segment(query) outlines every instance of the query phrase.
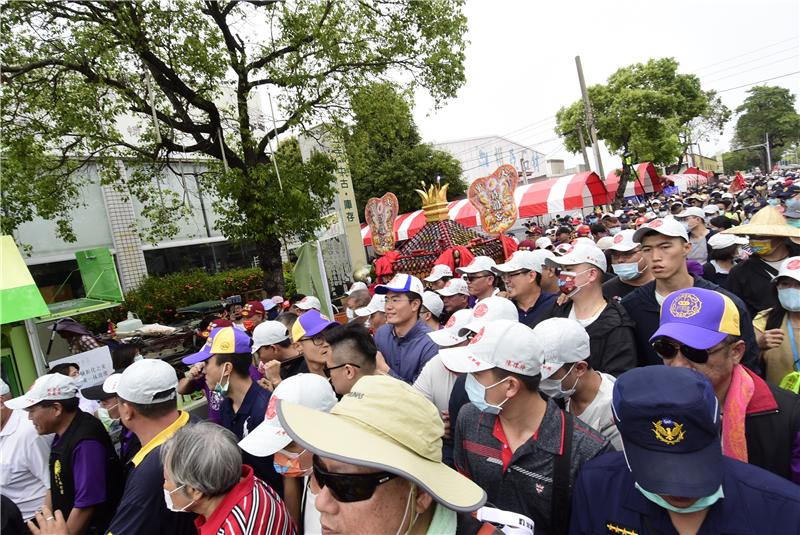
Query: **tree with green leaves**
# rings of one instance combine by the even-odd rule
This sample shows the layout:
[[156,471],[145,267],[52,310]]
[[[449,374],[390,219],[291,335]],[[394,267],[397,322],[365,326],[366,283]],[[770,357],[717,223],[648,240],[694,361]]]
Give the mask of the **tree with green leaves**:
[[752,159],[756,157],[760,159],[762,170],[768,173],[765,148],[759,147],[750,150],[745,148],[766,143],[767,133],[769,137],[769,148],[772,161],[777,163],[785,148],[800,141],[800,116],[795,109],[795,95],[785,88],[774,86],[755,86],[748,90],[749,95],[736,110],[738,115],[733,145],[748,151]]
[[[696,75],[678,73],[678,62],[672,58],[662,58],[621,68],[609,77],[607,83],[590,86],[587,91],[592,108],[599,139],[603,140],[608,150],[623,157],[623,167],[614,205],[620,206],[624,198],[625,187],[631,176],[631,161],[649,161],[657,164],[672,164],[686,149],[686,142],[682,143],[681,138],[694,121],[708,117],[712,124],[720,121],[712,118],[721,114],[714,110],[714,93],[701,90],[700,80]],[[580,151],[579,128],[583,129],[584,139],[590,140],[584,118],[584,102],[580,100],[558,110],[556,132],[563,137],[565,147],[572,152]]]
[[[279,137],[350,112],[349,96],[370,82],[400,78],[428,89],[437,103],[452,96],[464,82],[465,17],[462,13],[463,0],[270,0],[220,1],[213,0],[71,1],[48,2],[18,0],[0,5],[0,30],[6,37],[0,46],[3,181],[0,229],[5,234],[37,216],[58,221],[59,237],[72,242],[71,212],[88,177],[84,170],[91,161],[102,165],[104,182],[127,190],[145,204],[146,214],[155,216],[155,233],[170,237],[169,219],[180,215],[180,204],[163,204],[164,192],[154,196],[160,171],[186,156],[208,162],[200,178],[202,187],[213,191],[226,216],[220,226],[227,237],[256,242],[267,289],[281,292],[280,237],[307,237],[324,224],[320,212],[331,200],[330,165],[320,156],[304,165],[297,158],[295,142],[283,143],[277,155],[278,168],[287,167],[278,180],[271,149]],[[268,122],[254,104],[267,92],[276,98],[276,117]],[[137,161],[136,170],[123,180],[113,162],[120,158]]]
[[413,190],[420,187],[420,182],[432,183],[438,176],[443,183],[451,184],[448,191],[452,199],[466,192],[466,186],[461,179],[461,163],[449,154],[422,143],[411,113],[410,92],[402,92],[394,84],[382,82],[368,85],[355,93],[352,99],[354,123],[343,127],[343,134],[358,207],[362,214],[368,198],[379,197],[390,190],[398,197],[400,213],[419,209],[419,197]]

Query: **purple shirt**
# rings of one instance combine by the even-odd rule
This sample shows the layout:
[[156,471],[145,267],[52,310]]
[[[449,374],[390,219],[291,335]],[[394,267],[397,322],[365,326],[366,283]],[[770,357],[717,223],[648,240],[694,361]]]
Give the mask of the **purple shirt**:
[[[208,386],[204,377],[193,380],[193,383],[195,390],[202,390],[207,400],[210,401],[211,397],[211,390]],[[208,407],[208,412],[207,419],[212,422],[217,424],[222,425],[222,420],[219,409],[213,410],[209,402]],[[256,382],[262,378],[264,378],[255,366],[251,364],[249,370],[250,377]]]
[[[106,460],[107,454],[106,449],[99,441],[88,439],[79,442],[75,447],[72,453],[72,467],[75,495],[73,507],[78,508],[84,508],[94,506],[106,501]],[[61,437],[57,436],[53,442],[53,447],[57,444]]]
[[395,334],[394,325],[386,324],[380,327],[376,332],[374,337],[377,348],[382,354],[390,369],[390,375],[403,380],[409,383],[413,383],[426,363],[439,352],[439,346],[426,334],[433,331],[420,319],[405,336],[399,337]]

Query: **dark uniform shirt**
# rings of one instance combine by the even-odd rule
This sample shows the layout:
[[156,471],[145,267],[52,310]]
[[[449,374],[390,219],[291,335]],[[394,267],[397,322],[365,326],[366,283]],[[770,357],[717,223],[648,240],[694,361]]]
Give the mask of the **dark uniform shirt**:
[[627,295],[635,290],[639,286],[633,286],[624,282],[618,277],[614,277],[602,284],[602,289],[603,295],[606,300],[613,300],[620,301]]
[[[456,468],[486,491],[489,503],[498,509],[511,511],[527,516],[534,521],[537,533],[547,533],[551,530],[550,522],[555,458],[563,453],[566,421],[565,413],[553,401],[549,401],[540,426],[536,434],[512,453],[498,416],[481,412],[472,402],[461,408],[456,425],[454,455]],[[580,467],[588,460],[598,455],[612,450],[610,444],[596,431],[577,419],[573,419],[572,450],[570,456],[570,488],[572,488]]]
[[514,303],[517,308],[520,323],[532,328],[543,318],[544,314],[550,311],[557,298],[558,294],[552,293],[541,292],[537,300],[532,307],[524,311],[515,300]]
[[108,535],[149,534],[166,533],[177,535],[195,535],[196,531],[193,521],[195,514],[173,512],[167,509],[163,494],[164,475],[160,455],[160,446],[181,427],[191,420],[188,412],[180,412],[178,419],[141,448],[131,461],[131,467],[126,480],[122,499],[107,531]]
[[[270,398],[272,394],[263,388],[255,382],[253,382],[244,397],[238,411],[233,412],[233,401],[226,397],[220,407],[221,425],[234,433],[239,441],[263,422]],[[263,457],[256,457],[242,450],[243,463],[252,467],[256,476],[265,481],[282,496],[282,480],[275,470],[273,463],[273,456]]]
[[[635,488],[635,481],[622,452],[615,452],[591,461],[583,467],[575,486],[570,529],[570,534],[623,533],[643,535],[677,535],[667,511],[649,500]],[[723,461],[723,497],[712,506],[698,532],[699,535],[723,534],[795,534],[800,532],[800,487],[762,469],[724,456]]]

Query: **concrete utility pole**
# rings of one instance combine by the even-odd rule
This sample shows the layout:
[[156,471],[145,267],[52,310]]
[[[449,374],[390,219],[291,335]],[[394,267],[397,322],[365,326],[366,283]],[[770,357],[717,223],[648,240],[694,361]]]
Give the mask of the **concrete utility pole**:
[[605,181],[606,177],[603,168],[594,120],[588,95],[584,79],[580,57],[576,56],[575,58],[578,74],[580,86],[584,103],[587,124],[589,125],[589,131],[591,138],[597,169],[600,176],[601,180]]
[[769,135],[767,131],[765,134],[765,146],[766,154],[767,170],[765,170],[765,174],[771,173],[772,166],[771,159],[771,155],[769,141]]
[[582,125],[578,125],[577,130],[578,135],[583,157],[587,170],[591,170],[591,165],[590,165],[586,148],[585,140],[583,134],[583,129]]

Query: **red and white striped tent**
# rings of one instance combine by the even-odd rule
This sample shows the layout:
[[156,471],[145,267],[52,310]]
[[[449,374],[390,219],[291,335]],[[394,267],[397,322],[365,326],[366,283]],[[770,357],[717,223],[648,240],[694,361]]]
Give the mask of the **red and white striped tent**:
[[[660,192],[663,188],[663,181],[653,164],[649,162],[643,162],[634,166],[638,175],[638,181],[632,172],[631,179],[627,182],[625,190],[625,197],[640,196],[646,194]],[[619,187],[621,169],[614,169],[606,176],[606,186],[609,196],[613,199]]]
[[[546,180],[517,187],[514,194],[520,218],[549,214],[557,214],[572,210],[592,207],[609,203],[605,187],[596,172],[585,172]],[[426,223],[423,209],[398,216],[394,223],[394,230],[397,241],[407,240],[415,235]],[[450,202],[448,208],[450,218],[468,228],[480,225],[479,214],[466,198]],[[361,231],[364,244],[371,245],[371,229],[363,224]]]

